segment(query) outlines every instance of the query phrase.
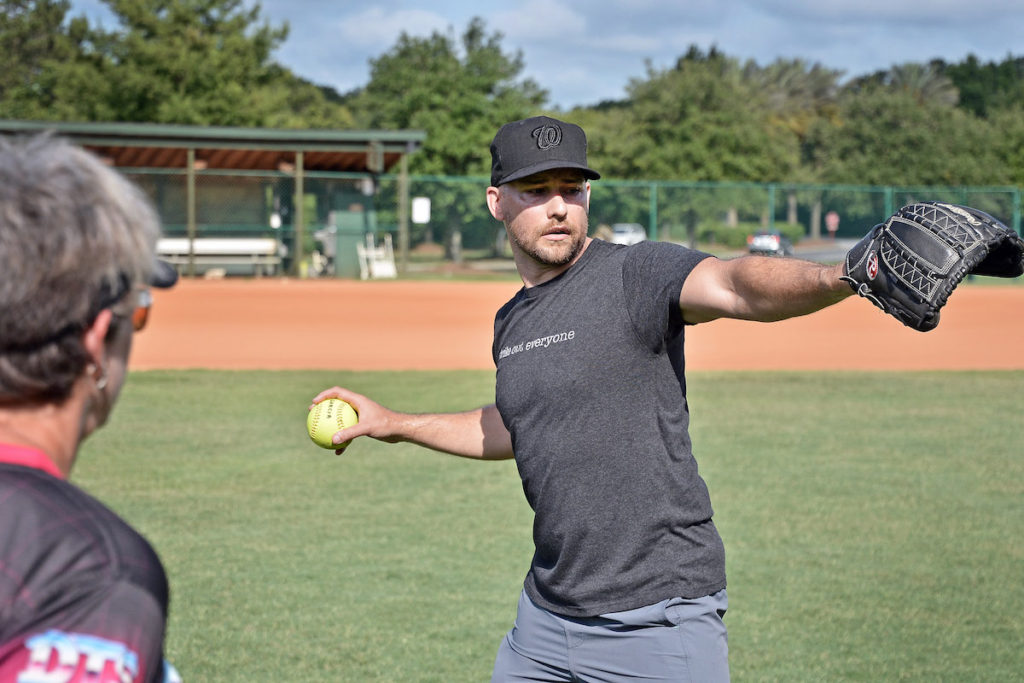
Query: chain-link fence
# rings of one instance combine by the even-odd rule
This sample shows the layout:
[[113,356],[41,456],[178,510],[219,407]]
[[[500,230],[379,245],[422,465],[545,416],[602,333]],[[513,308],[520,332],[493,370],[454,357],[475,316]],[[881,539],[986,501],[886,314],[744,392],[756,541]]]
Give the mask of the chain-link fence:
[[[400,248],[398,258],[404,262],[406,250],[425,244],[443,245],[450,257],[457,257],[464,250],[507,256],[503,229],[488,213],[485,202],[486,177],[410,176],[407,197],[430,199],[430,216],[426,222],[405,221],[407,233],[400,236],[400,177],[386,174],[373,179],[361,174],[311,172],[302,176],[302,212],[295,205],[296,177],[285,172],[195,171],[194,196],[191,200],[185,171],[123,169],[153,197],[168,237],[272,239],[281,246],[283,271],[297,273],[328,271],[345,276],[354,275],[355,246],[368,235],[392,234]],[[981,208],[1021,232],[1021,191],[1014,187],[893,187],[740,183],[620,181],[603,179],[592,184],[590,221],[592,233],[617,223],[640,224],[651,238],[678,242],[704,248],[714,245],[741,247],[751,231],[776,229],[795,241],[834,238],[858,238],[901,206],[920,200],[941,200]],[[293,262],[298,253],[307,263]],[[295,224],[301,212],[303,225]]]

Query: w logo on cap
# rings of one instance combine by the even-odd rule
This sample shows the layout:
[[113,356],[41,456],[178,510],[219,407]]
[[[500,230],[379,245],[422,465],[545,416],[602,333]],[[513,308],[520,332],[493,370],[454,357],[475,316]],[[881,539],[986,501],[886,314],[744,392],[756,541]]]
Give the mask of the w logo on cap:
[[532,131],[532,136],[537,142],[538,149],[545,150],[558,146],[562,140],[562,131],[560,127],[556,125],[544,125],[537,128]]

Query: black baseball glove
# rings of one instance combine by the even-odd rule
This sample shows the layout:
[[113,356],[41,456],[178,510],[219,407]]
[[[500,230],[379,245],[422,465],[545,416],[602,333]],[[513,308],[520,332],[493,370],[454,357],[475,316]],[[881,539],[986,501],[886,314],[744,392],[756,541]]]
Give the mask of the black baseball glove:
[[992,216],[973,208],[931,201],[906,205],[885,222],[876,226],[846,254],[843,279],[850,284],[854,291],[913,329],[926,332],[937,326],[941,309],[956,286],[969,274],[975,274],[1010,278],[1024,274],[1024,240]]

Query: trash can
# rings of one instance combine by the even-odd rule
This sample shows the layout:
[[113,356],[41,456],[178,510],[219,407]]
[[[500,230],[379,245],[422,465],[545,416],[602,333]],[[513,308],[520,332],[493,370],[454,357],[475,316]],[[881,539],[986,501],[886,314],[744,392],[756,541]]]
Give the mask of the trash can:
[[359,279],[361,275],[361,269],[358,248],[363,242],[365,233],[361,230],[345,229],[340,227],[336,230],[335,239],[334,276],[342,278],[350,278]]
[[339,212],[334,212],[334,238],[335,242],[334,259],[334,275],[337,277],[358,279],[362,276],[358,249],[360,245],[364,245],[365,233],[365,218],[362,212]]

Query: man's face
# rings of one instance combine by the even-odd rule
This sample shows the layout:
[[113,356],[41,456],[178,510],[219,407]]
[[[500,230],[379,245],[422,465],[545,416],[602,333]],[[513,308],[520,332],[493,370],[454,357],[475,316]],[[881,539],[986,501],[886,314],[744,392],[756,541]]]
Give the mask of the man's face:
[[583,249],[588,232],[589,185],[580,172],[572,169],[553,169],[488,190],[488,202],[493,216],[504,223],[514,251],[519,251],[542,267],[558,267],[572,263]]

